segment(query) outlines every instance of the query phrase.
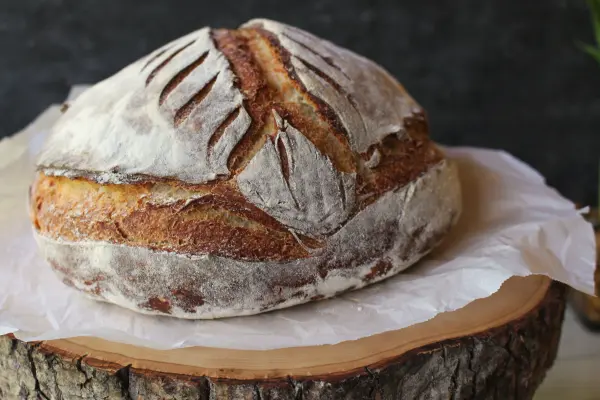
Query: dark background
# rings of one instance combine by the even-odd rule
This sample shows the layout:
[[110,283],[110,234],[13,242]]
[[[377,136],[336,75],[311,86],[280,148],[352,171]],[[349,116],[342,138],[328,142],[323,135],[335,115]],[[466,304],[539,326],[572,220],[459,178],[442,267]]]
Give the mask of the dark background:
[[596,201],[600,147],[600,66],[576,48],[574,41],[592,42],[592,30],[585,0],[401,0],[319,0],[315,1],[191,0],[144,1],[140,0],[0,0],[0,137],[9,135],[22,127],[50,103],[60,102],[73,84],[94,82],[110,75],[125,65],[170,40],[203,26],[234,27],[252,17],[263,16],[296,25],[374,59],[393,73],[429,112],[433,137],[444,144],[480,146],[506,149],[541,171],[552,185],[575,201],[589,204]]

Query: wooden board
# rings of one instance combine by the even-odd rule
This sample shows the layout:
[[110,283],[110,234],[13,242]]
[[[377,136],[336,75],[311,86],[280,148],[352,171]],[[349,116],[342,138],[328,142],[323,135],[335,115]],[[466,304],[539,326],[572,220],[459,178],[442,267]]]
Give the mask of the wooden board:
[[525,278],[512,278],[493,296],[472,303],[460,310],[442,314],[427,322],[404,329],[334,345],[259,351],[243,351],[200,347],[163,351],[121,344],[88,337],[28,344],[7,336],[0,337],[0,399],[7,399],[53,399],[253,399],[409,399],[468,398],[530,399],[555,357],[564,310],[564,287],[544,277],[534,276]]

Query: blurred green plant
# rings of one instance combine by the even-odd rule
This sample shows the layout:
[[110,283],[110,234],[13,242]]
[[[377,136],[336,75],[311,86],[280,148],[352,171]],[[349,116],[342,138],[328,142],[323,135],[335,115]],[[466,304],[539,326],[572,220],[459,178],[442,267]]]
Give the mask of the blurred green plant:
[[[590,9],[591,16],[594,33],[595,41],[595,45],[591,45],[580,42],[578,42],[578,46],[584,51],[590,55],[600,64],[600,0],[588,0],[587,2]],[[600,163],[599,161],[598,176],[599,180],[598,185],[598,200],[597,209],[600,213]],[[600,216],[597,217],[600,219]]]
[[581,49],[590,55],[600,64],[600,0],[588,0],[588,5],[590,9],[592,21],[594,32],[595,41],[595,45],[592,45],[579,42],[578,45]]

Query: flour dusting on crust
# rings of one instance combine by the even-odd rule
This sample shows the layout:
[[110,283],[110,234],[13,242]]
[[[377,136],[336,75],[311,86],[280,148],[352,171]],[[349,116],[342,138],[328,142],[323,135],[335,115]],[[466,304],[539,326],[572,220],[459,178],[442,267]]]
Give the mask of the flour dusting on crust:
[[248,262],[213,256],[191,256],[102,242],[72,242],[58,241],[36,234],[39,245],[55,270],[65,283],[85,292],[91,296],[109,301],[134,310],[154,314],[169,314],[177,317],[202,319],[254,314],[332,296],[344,291],[355,289],[391,276],[407,268],[426,254],[446,233],[458,217],[461,199],[456,168],[445,160],[409,185],[385,194],[369,207],[361,211],[343,227],[329,238],[327,245],[309,258],[283,262]]
[[[65,283],[97,298],[142,312],[189,318],[212,318],[252,314],[333,296],[390,277],[413,264],[436,245],[454,224],[461,210],[460,186],[456,170],[428,138],[425,114],[399,83],[382,68],[367,59],[296,28],[262,18],[248,22],[236,31],[202,29],[169,43],[85,92],[73,102],[56,125],[38,159],[40,175],[87,179],[95,182],[74,182],[64,179],[45,180],[31,209],[38,242],[52,266]],[[61,203],[69,218],[54,218],[46,211]],[[147,227],[159,221],[151,232],[169,235],[151,235]],[[87,210],[80,205],[87,194]],[[129,205],[118,214],[121,204]]]
[[353,210],[355,199],[355,174],[348,174],[337,171],[329,159],[325,156],[300,132],[274,112],[279,128],[277,135],[274,139],[268,138],[261,149],[237,178],[237,182],[241,191],[248,200],[271,215],[283,224],[295,230],[311,236],[325,235],[335,230],[345,222]]
[[362,153],[367,151],[369,146],[379,142],[388,135],[403,132],[405,119],[422,110],[417,103],[389,73],[373,62],[348,50],[294,27],[271,20],[258,19],[247,22],[244,26],[249,27],[259,26],[275,35],[283,47],[291,53],[293,67],[303,83],[310,92],[332,107],[348,133],[352,148],[355,152]]
[[[251,119],[243,105],[243,96],[234,85],[235,77],[225,56],[215,48],[209,29],[205,28],[175,41],[161,50],[132,64],[115,75],[86,91],[75,101],[55,126],[38,160],[38,165],[51,174],[59,175],[68,171],[76,171],[80,175],[97,175],[104,183],[122,183],[137,175],[147,175],[162,178],[174,178],[190,183],[202,183],[228,174],[227,160],[232,149],[241,139],[251,124]],[[224,121],[233,113],[238,113],[213,147],[209,145],[214,134]]]
[[[83,176],[104,183],[134,183],[139,175],[176,179],[193,184],[203,183],[229,175],[227,161],[232,151],[249,129],[252,121],[243,103],[245,97],[236,86],[236,78],[224,54],[215,47],[210,28],[205,28],[173,41],[88,90],[72,103],[65,114],[56,125],[38,160],[38,166],[50,175]],[[292,67],[309,93],[330,106],[344,127],[353,151],[361,154],[390,134],[404,136],[406,119],[421,111],[419,106],[393,77],[372,61],[296,28],[270,20],[252,20],[242,27],[260,27],[274,34],[291,56]],[[223,129],[223,133],[215,144],[210,143],[218,129]]]

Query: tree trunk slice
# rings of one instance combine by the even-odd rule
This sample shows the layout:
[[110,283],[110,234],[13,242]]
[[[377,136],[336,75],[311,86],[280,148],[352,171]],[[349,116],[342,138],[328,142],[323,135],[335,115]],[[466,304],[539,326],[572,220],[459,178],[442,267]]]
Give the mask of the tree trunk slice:
[[0,336],[0,398],[4,400],[19,399],[124,399],[141,400],[186,399],[303,399],[531,399],[556,355],[564,311],[564,287],[540,275],[524,278],[511,278],[494,296],[476,301],[457,311],[442,314],[427,322],[404,329],[335,345],[260,351],[245,351],[198,347],[166,351],[155,350],[86,337],[26,344],[9,336]]

